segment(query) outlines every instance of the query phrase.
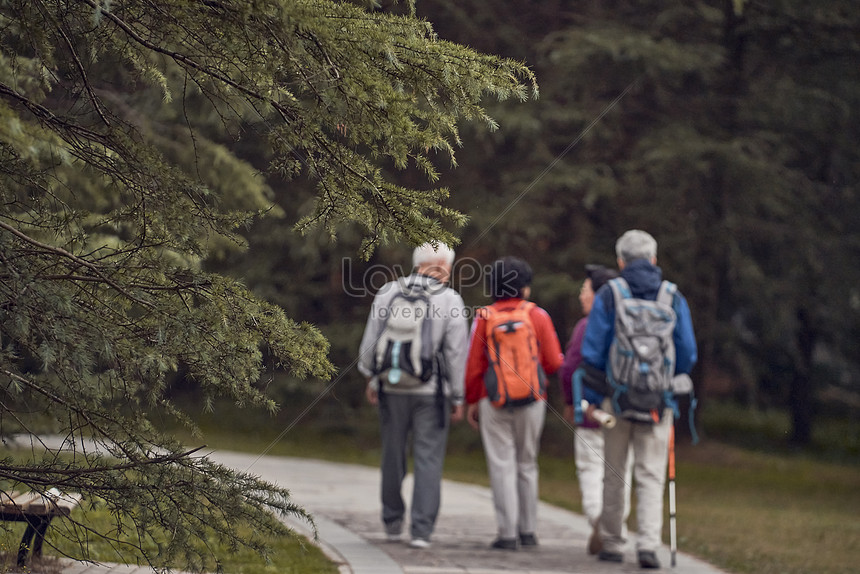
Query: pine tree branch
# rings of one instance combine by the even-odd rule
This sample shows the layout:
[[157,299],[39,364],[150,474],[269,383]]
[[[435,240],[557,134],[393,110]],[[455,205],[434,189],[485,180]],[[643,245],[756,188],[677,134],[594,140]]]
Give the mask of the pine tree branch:
[[[53,485],[57,481],[50,476],[77,477],[95,474],[139,469],[145,466],[158,465],[176,462],[188,458],[193,454],[205,448],[206,444],[187,451],[155,457],[136,458],[127,463],[108,465],[96,465],[71,469],[58,468],[53,465],[46,466],[42,465],[17,466],[11,465],[0,465],[0,477],[19,480],[26,480],[27,483],[40,484],[47,486]],[[33,472],[33,477],[25,479],[21,477]],[[57,454],[62,454],[62,451],[57,451]]]
[[30,237],[24,233],[4,222],[0,221],[0,229],[4,229],[10,233],[30,244],[41,249],[69,259],[74,262],[90,270],[95,273],[99,281],[108,285],[131,300],[147,308],[154,308],[153,304],[136,297],[121,285],[107,277],[101,271],[100,266],[78,257],[65,249],[44,243]]
[[106,126],[110,127],[111,123],[106,116],[99,99],[96,95],[88,79],[88,76],[75,49],[71,40],[58,22],[54,21],[54,28],[61,37],[68,49],[69,54],[77,69],[84,87],[95,110]]
[[41,121],[51,126],[54,126],[58,132],[67,132],[73,135],[82,137],[86,140],[103,145],[108,147],[108,141],[106,137],[99,133],[85,128],[79,125],[63,120],[46,107],[36,103],[30,99],[4,84],[0,82],[0,95],[3,95],[19,103],[29,110],[33,115]]
[[[136,32],[133,27],[110,11],[102,10],[102,14],[114,23],[134,41],[152,52],[166,56],[178,63],[186,65],[190,68],[200,72],[211,78],[215,79],[245,95],[270,105],[280,113],[285,120],[291,123],[299,121],[298,117],[290,110],[276,100],[266,97],[262,94],[230,78],[224,74],[210,67],[199,63],[187,55],[180,52],[168,49],[148,41]],[[93,0],[83,0],[94,9],[98,7]]]

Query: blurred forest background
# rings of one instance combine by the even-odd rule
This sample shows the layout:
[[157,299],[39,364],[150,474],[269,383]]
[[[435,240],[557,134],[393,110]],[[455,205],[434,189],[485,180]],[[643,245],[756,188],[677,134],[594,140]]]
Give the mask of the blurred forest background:
[[[740,0],[677,1],[419,0],[416,10],[443,38],[527,63],[535,71],[541,92],[537,102],[489,104],[488,111],[501,125],[496,132],[463,124],[457,168],[444,171],[441,183],[452,191],[448,205],[469,215],[469,224],[455,232],[462,238],[454,281],[470,306],[487,303],[475,273],[498,256],[513,254],[526,258],[536,271],[534,299],[551,313],[563,343],[580,315],[577,294],[585,263],[614,264],[614,241],[626,228],[645,228],[659,240],[658,260],[666,277],[678,283],[690,301],[701,355],[694,377],[703,410],[714,400],[731,401],[754,411],[784,411],[791,415],[790,443],[809,445],[816,423],[826,418],[848,418],[856,435],[860,402],[860,189],[860,4],[847,0],[757,2]],[[285,308],[289,316],[319,325],[332,344],[331,358],[340,370],[332,392],[343,409],[361,407],[363,385],[353,363],[372,294],[382,281],[409,267],[410,246],[385,246],[366,262],[357,257],[361,234],[345,230],[334,243],[322,232],[298,235],[291,226],[313,209],[313,188],[270,181],[283,213],[248,229],[249,251],[225,252],[209,261],[210,268],[238,276],[258,294]],[[236,154],[264,171],[267,157],[254,138],[243,138]],[[391,177],[417,189],[428,185],[421,174],[392,169]],[[250,184],[238,177],[218,184],[241,192]],[[309,385],[275,378],[285,392]]]
[[[57,484],[107,501],[118,532],[122,513],[136,521],[138,540],[170,533],[162,564],[204,560],[187,540],[243,539],[240,521],[252,519],[252,532],[281,532],[269,509],[300,514],[286,491],[191,456],[182,433],[194,426],[266,453],[284,436],[310,456],[351,455],[373,464],[379,430],[354,363],[373,294],[384,282],[408,271],[412,246],[390,240],[459,237],[453,283],[470,307],[486,304],[482,270],[500,255],[519,255],[536,270],[532,297],[551,314],[563,343],[580,317],[578,291],[588,262],[615,266],[614,240],[628,228],[646,229],[659,240],[658,264],[689,298],[700,355],[693,377],[700,402],[699,434],[718,439],[695,455],[713,464],[690,470],[689,522],[716,527],[691,534],[701,552],[738,571],[764,571],[763,533],[800,557],[774,561],[779,572],[799,571],[828,553],[853,568],[856,533],[849,527],[860,452],[860,114],[860,6],[856,0],[456,0],[261,0],[242,2],[16,0],[0,4],[0,370],[4,378],[0,435],[55,433],[105,440],[120,463],[105,466],[97,451],[81,454],[71,471],[65,458],[2,452],[3,489]],[[571,503],[570,428],[551,415],[544,434],[542,478],[554,503]],[[783,446],[853,464],[844,474],[794,460],[790,466],[719,451],[726,439],[771,450]],[[480,466],[480,438],[461,424],[450,439],[454,475]],[[713,497],[740,469],[754,487],[739,497]],[[762,559],[739,567],[730,562],[754,554]],[[253,417],[232,407],[258,407]]]

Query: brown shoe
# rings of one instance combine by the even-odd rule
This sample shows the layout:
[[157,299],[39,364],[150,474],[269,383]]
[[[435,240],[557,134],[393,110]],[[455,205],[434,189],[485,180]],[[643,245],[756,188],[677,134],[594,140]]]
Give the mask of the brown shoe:
[[602,551],[603,547],[602,540],[599,529],[599,525],[595,525],[589,538],[587,546],[587,551],[589,555],[597,555]]

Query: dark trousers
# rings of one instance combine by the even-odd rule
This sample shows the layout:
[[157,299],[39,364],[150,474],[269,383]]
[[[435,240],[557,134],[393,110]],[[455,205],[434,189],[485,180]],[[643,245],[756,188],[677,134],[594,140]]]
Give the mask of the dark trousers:
[[[413,538],[429,539],[432,534],[440,506],[442,473],[449,426],[449,410],[446,406],[441,414],[436,396],[386,393],[380,403],[380,417],[382,442],[381,483],[382,519],[388,534],[396,534],[402,531],[405,512],[405,505],[402,495],[402,483],[407,471],[407,452],[411,437],[414,473],[414,483],[410,515],[410,533]],[[439,425],[441,415],[443,424]]]

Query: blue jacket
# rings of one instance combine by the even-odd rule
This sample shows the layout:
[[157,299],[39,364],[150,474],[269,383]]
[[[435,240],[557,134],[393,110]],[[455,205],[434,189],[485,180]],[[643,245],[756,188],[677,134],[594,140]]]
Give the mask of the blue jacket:
[[[582,346],[582,358],[588,365],[605,372],[610,346],[614,337],[615,315],[615,302],[610,285],[606,284],[596,293],[594,302],[589,318]],[[680,292],[676,291],[672,305],[677,317],[673,338],[676,352],[675,374],[689,374],[697,359],[697,347],[689,308],[686,300]],[[629,285],[633,297],[655,301],[662,281],[662,270],[645,259],[637,259],[626,265],[621,274]]]

